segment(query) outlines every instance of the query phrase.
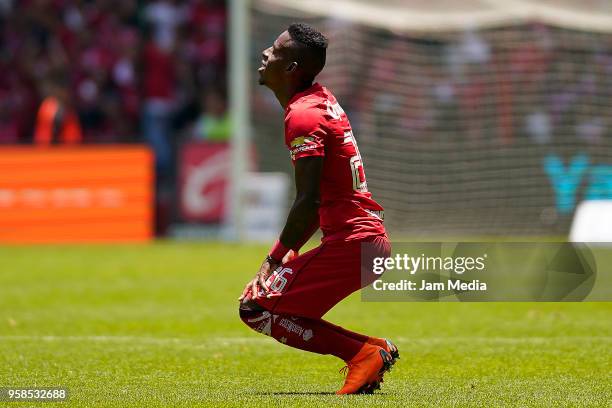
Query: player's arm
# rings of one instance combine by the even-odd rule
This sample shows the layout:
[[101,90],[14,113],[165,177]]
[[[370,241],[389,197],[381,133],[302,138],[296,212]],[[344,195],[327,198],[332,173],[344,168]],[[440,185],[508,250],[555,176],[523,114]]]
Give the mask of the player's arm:
[[297,109],[290,112],[285,119],[286,129],[285,142],[291,153],[295,171],[296,197],[287,219],[285,226],[278,241],[272,249],[270,255],[275,261],[281,261],[284,255],[290,250],[297,251],[312,236],[319,226],[319,219],[318,214],[320,194],[319,190],[325,152],[325,141],[327,134],[327,130],[324,125],[325,120],[320,109],[306,107],[302,109]]
[[320,182],[323,165],[323,157],[319,156],[310,156],[301,158],[295,162],[295,173],[296,197],[290,211],[285,225],[279,239],[280,243],[286,248],[297,250],[311,237],[318,228],[319,220],[318,212],[320,201]]
[[318,214],[320,193],[319,189],[324,157],[324,143],[325,131],[321,125],[321,114],[319,110],[313,109],[302,109],[290,113],[285,119],[287,131],[285,137],[285,143],[291,152],[295,171],[296,197],[290,211],[280,237],[260,267],[254,279],[247,284],[239,300],[245,299],[250,293],[253,299],[257,299],[261,288],[266,296],[273,296],[266,284],[266,279],[270,274],[283,260],[290,250],[300,248],[318,228]]
[[311,236],[318,226],[319,192],[320,181],[323,164],[323,157],[317,156],[300,158],[295,164],[296,197],[287,218],[285,226],[278,241],[275,245],[270,254],[262,264],[255,278],[248,283],[239,299],[243,299],[250,293],[253,299],[258,299],[260,287],[265,294],[269,295],[269,289],[265,282],[269,275],[281,262],[285,254],[292,248],[297,248],[307,235]]
[[[292,247],[293,251],[293,256],[297,256],[298,252],[310,239],[319,228],[320,227],[319,222],[319,217],[316,217],[314,221],[306,231],[296,245]],[[285,263],[285,260],[282,261]]]

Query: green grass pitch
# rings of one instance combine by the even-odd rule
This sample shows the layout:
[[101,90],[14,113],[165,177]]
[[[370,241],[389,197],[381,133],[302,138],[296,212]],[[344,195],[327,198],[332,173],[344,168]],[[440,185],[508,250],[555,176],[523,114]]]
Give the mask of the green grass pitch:
[[[377,395],[336,397],[332,393],[342,385],[341,362],[330,356],[320,356],[291,349],[248,329],[238,318],[236,299],[246,281],[254,274],[268,247],[204,243],[161,243],[139,246],[48,246],[0,247],[0,386],[68,386],[70,402],[43,404],[50,406],[170,407],[189,406],[390,406],[480,407],[503,406],[612,406],[612,303],[363,303],[357,294],[341,303],[325,317],[330,321],[367,334],[390,337],[398,343],[402,356]],[[601,254],[598,262],[612,265],[612,252]],[[42,406],[34,403],[4,403],[8,406]]]

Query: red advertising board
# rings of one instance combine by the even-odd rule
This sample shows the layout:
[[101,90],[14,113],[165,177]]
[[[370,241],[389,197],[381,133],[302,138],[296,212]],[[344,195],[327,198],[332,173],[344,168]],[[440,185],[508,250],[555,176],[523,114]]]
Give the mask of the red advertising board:
[[231,167],[230,147],[227,143],[190,142],[182,146],[180,157],[179,184],[180,200],[180,208],[182,217],[185,221],[213,223],[221,221],[226,210],[227,197]]

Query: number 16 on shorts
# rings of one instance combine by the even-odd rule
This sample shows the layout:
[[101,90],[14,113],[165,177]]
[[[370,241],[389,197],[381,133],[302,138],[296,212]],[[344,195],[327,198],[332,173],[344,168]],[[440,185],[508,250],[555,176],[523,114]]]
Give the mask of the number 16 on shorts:
[[290,268],[286,268],[280,267],[275,270],[275,272],[268,278],[267,283],[270,290],[279,294],[282,293],[288,281],[288,275],[292,275],[294,271]]

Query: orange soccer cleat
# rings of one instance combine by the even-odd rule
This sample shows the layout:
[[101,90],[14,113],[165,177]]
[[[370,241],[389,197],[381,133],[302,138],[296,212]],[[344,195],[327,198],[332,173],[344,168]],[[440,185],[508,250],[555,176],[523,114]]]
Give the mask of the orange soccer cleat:
[[348,370],[344,385],[336,394],[351,394],[372,393],[374,389],[379,386],[380,382],[379,378],[390,368],[393,357],[384,349],[376,345],[365,343],[355,357],[349,361],[343,370]]
[[384,381],[383,378],[384,374],[388,371],[390,371],[393,366],[400,357],[399,352],[397,346],[388,339],[371,337],[367,341],[366,343],[381,347],[390,354],[392,358],[388,365],[387,369],[382,371],[376,380],[368,386],[363,389],[362,393],[368,394],[372,394],[376,390],[380,389],[380,384]]
[[390,354],[393,358],[393,365],[400,357],[399,352],[397,346],[388,339],[371,337],[367,339],[367,343],[378,346],[382,348]]

